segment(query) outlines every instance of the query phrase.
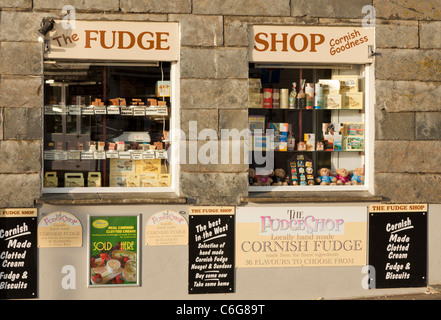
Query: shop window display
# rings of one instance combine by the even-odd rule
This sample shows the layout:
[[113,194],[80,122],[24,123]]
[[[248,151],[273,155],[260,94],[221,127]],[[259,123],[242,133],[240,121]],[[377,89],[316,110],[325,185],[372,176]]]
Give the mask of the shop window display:
[[167,160],[168,155],[171,105],[170,63],[164,62],[137,65],[84,62],[69,62],[59,60],[55,62],[45,61],[44,92],[44,190],[58,192],[96,188],[150,188],[171,187],[171,169]]
[[[364,187],[365,163],[366,130],[365,113],[365,86],[364,65],[358,65],[311,67],[293,66],[267,67],[254,63],[249,66],[249,124],[251,135],[250,144],[253,156],[250,162],[249,177],[250,191],[275,190],[328,190],[345,189],[354,190]],[[267,163],[259,163],[259,157],[255,152],[273,153],[273,162],[269,167]]]

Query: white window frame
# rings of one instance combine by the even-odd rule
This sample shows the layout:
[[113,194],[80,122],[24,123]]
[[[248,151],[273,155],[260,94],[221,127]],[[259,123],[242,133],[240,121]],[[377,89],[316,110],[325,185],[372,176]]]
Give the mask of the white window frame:
[[[179,167],[178,162],[173,159],[179,159],[179,140],[175,137],[176,135],[170,134],[171,143],[171,147],[169,151],[169,162],[171,173],[171,187],[86,187],[77,187],[73,188],[69,187],[51,188],[44,188],[44,144],[42,144],[42,165],[41,176],[42,194],[66,194],[117,193],[172,193],[179,194]],[[170,131],[174,131],[179,129],[180,92],[180,60],[176,61],[171,61],[170,79],[171,83],[171,92]],[[44,107],[44,92],[43,94],[43,109]],[[44,81],[43,79],[42,87],[44,88]],[[44,121],[44,111],[43,113],[43,123]],[[45,130],[43,125],[43,131]]]
[[[248,192],[264,192],[299,191],[304,192],[329,191],[367,191],[374,195],[374,153],[375,131],[375,119],[374,115],[375,99],[375,84],[374,61],[372,63],[361,65],[364,70],[365,79],[363,88],[365,105],[364,109],[365,133],[365,148],[364,152],[365,180],[363,185],[333,186],[329,185],[323,186],[321,185],[305,186],[248,186]],[[282,63],[280,67],[284,67]],[[297,68],[301,68],[300,64]]]

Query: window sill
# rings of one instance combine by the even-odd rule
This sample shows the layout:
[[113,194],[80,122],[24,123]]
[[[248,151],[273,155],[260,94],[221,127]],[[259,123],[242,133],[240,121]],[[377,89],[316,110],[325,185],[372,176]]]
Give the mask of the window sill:
[[123,193],[119,194],[111,193],[69,193],[67,194],[44,194],[39,198],[34,200],[36,204],[67,205],[101,205],[124,204],[183,204],[187,203],[187,199],[184,197],[180,197],[173,193]]
[[304,192],[298,191],[274,192],[268,191],[270,192],[255,192],[251,193],[246,197],[242,197],[241,200],[244,203],[284,203],[293,202],[297,203],[316,202],[378,202],[383,200],[382,196],[373,195],[367,191],[322,191]]

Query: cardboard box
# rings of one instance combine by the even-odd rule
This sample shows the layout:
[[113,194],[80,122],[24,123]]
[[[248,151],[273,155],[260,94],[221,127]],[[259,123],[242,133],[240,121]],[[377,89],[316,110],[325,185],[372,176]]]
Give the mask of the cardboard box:
[[252,133],[256,130],[258,130],[263,133],[265,132],[265,116],[249,116],[248,118],[249,124],[249,128],[251,133]]
[[326,109],[341,109],[342,107],[342,95],[340,94],[327,94],[329,95],[325,95],[325,100],[324,98],[325,104],[324,102],[325,108]]
[[101,187],[101,173],[99,172],[88,172],[87,185],[89,187]]
[[65,175],[65,179],[64,186],[67,187],[84,187],[84,178],[83,173],[66,173]]
[[340,92],[340,82],[339,80],[325,79],[321,79],[320,78],[319,83],[322,84],[322,89],[323,95],[332,94],[339,94]]
[[171,175],[169,174],[159,174],[157,178],[158,182],[158,186],[161,187],[170,187],[171,185]]
[[127,174],[126,185],[128,187],[140,187],[141,185],[141,176],[138,174],[129,174],[128,176]]
[[305,133],[304,136],[304,141],[306,145],[306,151],[315,151],[315,134],[311,133]]
[[333,75],[332,78],[334,80],[339,80],[340,82],[340,93],[353,92],[358,92],[359,88],[359,77],[355,75]]
[[161,173],[161,159],[144,159],[140,160],[136,160],[135,163],[135,173],[139,174],[144,173]]
[[341,106],[345,109],[363,109],[364,107],[364,97],[363,92],[347,92],[342,95],[342,100],[343,106]]
[[135,160],[117,159],[110,159],[110,174],[135,174]]
[[110,187],[126,187],[127,185],[127,176],[129,175],[115,174],[110,174],[109,179],[110,179],[109,184]]
[[47,172],[45,173],[44,182],[44,187],[47,188],[57,188],[58,186],[58,180],[57,173],[55,172]]
[[140,186],[143,187],[158,187],[159,185],[158,174],[154,173],[148,174],[148,173],[146,174],[140,174]]

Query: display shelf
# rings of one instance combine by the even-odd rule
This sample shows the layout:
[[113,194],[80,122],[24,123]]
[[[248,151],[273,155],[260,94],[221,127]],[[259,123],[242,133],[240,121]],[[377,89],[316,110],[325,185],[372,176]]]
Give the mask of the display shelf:
[[60,150],[45,150],[44,153],[44,160],[51,161],[83,160],[94,160],[117,159],[137,160],[144,159],[167,159],[167,150],[159,150],[139,151],[135,150],[121,151],[82,151],[70,150],[66,151]]
[[169,112],[168,107],[153,107],[131,106],[124,107],[108,106],[68,106],[54,105],[45,106],[45,115],[110,115],[133,116],[169,116]]

